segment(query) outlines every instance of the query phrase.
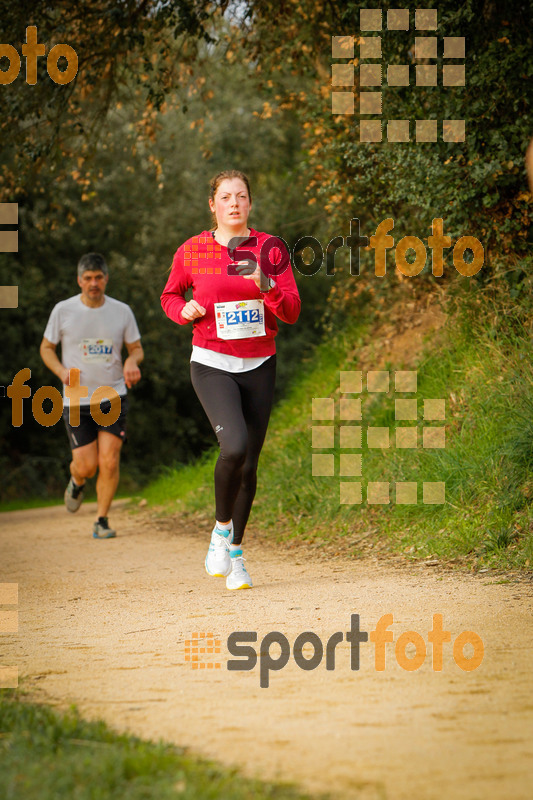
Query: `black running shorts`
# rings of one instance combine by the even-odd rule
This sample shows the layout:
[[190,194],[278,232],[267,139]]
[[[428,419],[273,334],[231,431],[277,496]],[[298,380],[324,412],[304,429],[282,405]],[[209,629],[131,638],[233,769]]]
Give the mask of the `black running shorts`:
[[[80,406],[80,424],[77,426],[71,426],[69,422],[69,408],[64,408],[63,417],[66,427],[71,449],[75,449],[89,444],[97,439],[99,431],[105,431],[111,433],[119,438],[124,442],[126,438],[126,418],[128,407],[128,403],[127,396],[120,396],[121,402],[121,411],[118,419],[113,424],[106,426],[98,424],[92,417],[89,405]],[[100,405],[101,412],[105,414],[110,411],[111,405],[110,400],[103,400]]]

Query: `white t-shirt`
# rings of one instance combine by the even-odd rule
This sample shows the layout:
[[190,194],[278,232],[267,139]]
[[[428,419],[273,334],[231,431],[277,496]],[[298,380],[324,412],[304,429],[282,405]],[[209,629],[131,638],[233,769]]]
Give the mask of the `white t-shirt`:
[[[61,359],[63,366],[69,369],[74,367],[80,369],[80,385],[88,387],[88,396],[80,400],[81,405],[88,405],[93,391],[101,386],[110,386],[123,396],[127,393],[123,375],[122,357],[121,353],[124,342],[131,344],[141,338],[133,312],[127,304],[106,296],[102,306],[95,308],[89,307],[82,302],[81,295],[76,295],[57,304],[52,311],[43,336],[54,344],[61,343]],[[64,405],[68,406],[69,400],[64,395]]]

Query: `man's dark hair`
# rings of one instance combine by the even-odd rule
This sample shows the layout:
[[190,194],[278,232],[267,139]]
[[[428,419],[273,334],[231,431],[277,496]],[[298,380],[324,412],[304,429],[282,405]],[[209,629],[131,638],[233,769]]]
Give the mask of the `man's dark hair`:
[[83,273],[87,271],[102,271],[104,275],[108,275],[108,267],[104,258],[100,253],[87,253],[80,258],[77,269],[78,277],[82,277]]

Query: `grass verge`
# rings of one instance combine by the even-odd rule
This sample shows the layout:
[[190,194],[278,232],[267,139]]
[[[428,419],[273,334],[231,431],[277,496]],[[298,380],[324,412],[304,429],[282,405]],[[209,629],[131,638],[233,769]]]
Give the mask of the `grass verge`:
[[191,757],[182,749],[162,743],[156,743],[114,733],[102,722],[88,722],[81,719],[74,707],[67,714],[59,714],[45,706],[22,702],[18,691],[0,689],[0,796],[6,800],[121,800],[200,800],[214,798],[229,800],[309,800],[309,796],[288,785],[276,784],[243,778],[236,770],[225,769],[211,762]]
[[[384,347],[375,337],[376,323],[370,328],[368,318],[358,324],[348,323],[343,331],[318,347],[312,361],[296,376],[289,394],[274,410],[261,460],[257,495],[250,524],[280,539],[297,539],[327,545],[337,542],[343,550],[355,554],[373,545],[404,553],[408,558],[435,558],[466,563],[477,568],[528,569],[533,561],[533,351],[531,335],[531,280],[516,296],[500,276],[498,282],[483,288],[465,285],[447,303],[448,325],[429,341],[415,364],[406,358],[379,366],[391,376],[389,392],[369,393],[363,384],[362,399],[363,421],[346,422],[340,419],[339,371],[377,369],[352,354],[371,350],[375,365],[383,356]],[[197,465],[170,471],[142,494],[150,502],[171,511],[198,511],[213,507],[212,473],[217,453],[211,452]],[[369,483],[387,483],[389,503],[340,504],[340,483],[362,483],[362,497],[365,502]],[[394,393],[394,372],[406,368],[417,371],[417,393]],[[363,425],[362,447],[340,450],[340,425]],[[335,419],[327,422],[312,420],[312,398],[332,398],[335,402]],[[324,425],[334,427],[333,447],[312,448],[312,428]],[[313,477],[312,454],[333,456],[334,476]],[[365,426],[387,429],[389,447],[368,448]],[[395,420],[396,399],[416,399],[416,419]],[[445,483],[445,503],[424,502],[423,483]],[[427,398],[445,400],[445,420],[426,420],[424,409]],[[398,448],[396,444],[397,426],[416,429],[417,448]],[[397,483],[417,483],[415,503],[397,503]],[[350,455],[362,455],[362,477],[341,476]],[[427,428],[445,428],[445,447],[429,447]]]
[[[48,507],[57,506],[62,506],[64,502],[62,497],[53,496],[55,497],[42,497],[26,498],[24,497],[0,502],[0,514],[6,512]],[[85,496],[85,501],[90,502],[96,502],[95,478],[87,480],[87,488]],[[121,487],[115,496],[115,499],[129,499],[134,492],[128,491],[127,487]],[[65,478],[65,488],[68,479],[69,478]]]
[[[361,392],[364,425],[385,430],[390,447],[369,448],[363,437],[361,450],[339,450],[338,427],[343,423],[336,414],[335,448],[321,451],[334,455],[335,476],[342,470],[341,458],[361,451],[363,469],[362,486],[364,499],[369,483],[386,485],[385,504],[340,505],[338,483],[355,481],[349,477],[311,478],[310,429],[313,423],[308,413],[299,433],[287,440],[282,430],[276,458],[265,485],[275,480],[280,463],[286,480],[277,495],[278,512],[288,513],[293,522],[293,535],[317,538],[325,542],[347,538],[357,541],[385,541],[388,547],[414,557],[466,561],[479,567],[528,568],[533,557],[532,475],[533,455],[533,377],[529,305],[507,304],[500,294],[465,291],[456,300],[456,307],[444,332],[427,343],[424,352],[417,364],[417,393]],[[415,420],[395,420],[396,399],[417,398]],[[424,503],[423,484],[445,484],[446,503]],[[425,400],[444,399],[446,420],[425,420]],[[416,429],[417,448],[397,448],[397,427]],[[416,483],[416,503],[397,503],[397,483]],[[445,447],[425,447],[428,428],[445,428]],[[387,363],[381,368],[389,371],[392,387],[394,371],[402,369],[404,363]],[[338,398],[338,377],[328,393],[314,394]],[[351,368],[346,360],[338,363],[340,371]],[[291,463],[299,465],[289,480]],[[262,509],[272,517],[270,504]]]

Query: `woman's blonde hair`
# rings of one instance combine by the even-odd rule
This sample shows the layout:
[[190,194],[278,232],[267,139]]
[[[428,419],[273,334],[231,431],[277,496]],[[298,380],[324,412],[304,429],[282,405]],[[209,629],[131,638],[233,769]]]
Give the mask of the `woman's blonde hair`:
[[[220,183],[224,180],[237,178],[243,181],[247,189],[250,204],[252,201],[250,186],[248,178],[242,171],[236,170],[223,170],[212,178],[209,183],[210,189],[209,198],[214,201],[215,195]],[[217,226],[217,221],[215,213],[212,211],[212,219],[213,231]]]

